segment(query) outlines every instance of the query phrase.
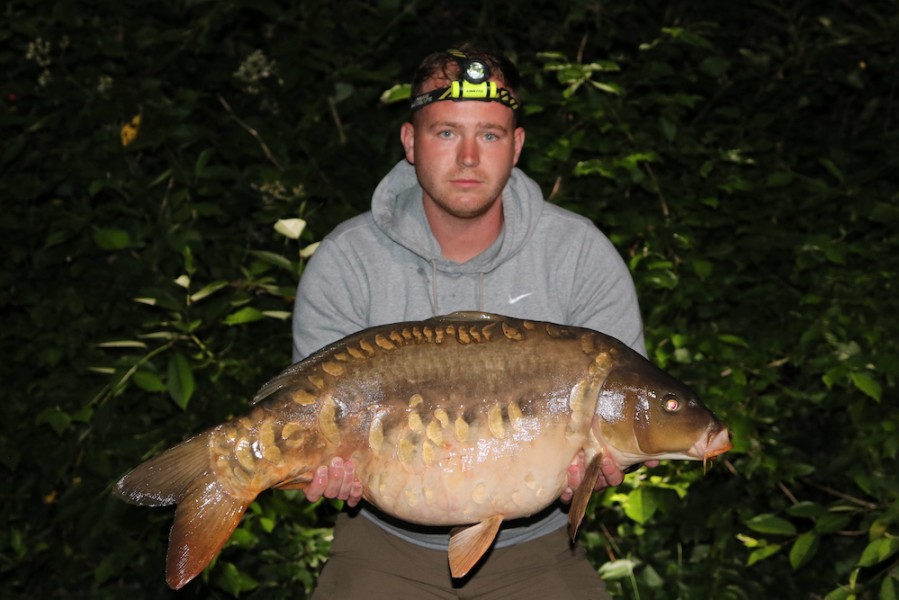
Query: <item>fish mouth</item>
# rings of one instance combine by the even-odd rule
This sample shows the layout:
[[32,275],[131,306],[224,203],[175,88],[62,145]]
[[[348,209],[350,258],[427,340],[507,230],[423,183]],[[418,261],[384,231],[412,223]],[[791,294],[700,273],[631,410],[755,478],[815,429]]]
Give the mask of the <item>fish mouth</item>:
[[733,445],[730,439],[727,427],[717,427],[709,430],[708,434],[693,447],[693,454],[698,457],[702,456],[703,466],[703,471],[706,471],[709,459],[716,457],[732,449]]

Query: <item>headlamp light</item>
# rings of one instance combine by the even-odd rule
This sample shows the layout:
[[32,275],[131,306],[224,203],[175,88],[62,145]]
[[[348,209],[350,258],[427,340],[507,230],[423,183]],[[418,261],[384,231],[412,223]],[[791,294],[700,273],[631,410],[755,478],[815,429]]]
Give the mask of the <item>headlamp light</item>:
[[434,90],[418,95],[412,99],[411,108],[414,112],[433,102],[446,100],[459,101],[467,100],[494,101],[501,103],[517,112],[519,104],[510,91],[505,88],[499,88],[495,82],[489,81],[490,73],[488,65],[483,61],[469,58],[463,51],[452,49],[446,53],[458,63],[460,71],[459,80],[451,82],[450,86]]
[[486,64],[480,61],[474,60],[467,60],[462,69],[462,74],[465,81],[476,84],[487,80],[490,73]]

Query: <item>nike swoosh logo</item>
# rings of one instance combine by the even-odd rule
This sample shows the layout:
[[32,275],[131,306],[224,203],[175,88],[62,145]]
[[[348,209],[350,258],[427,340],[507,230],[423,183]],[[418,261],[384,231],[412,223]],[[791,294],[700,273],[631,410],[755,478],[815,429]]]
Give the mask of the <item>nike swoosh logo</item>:
[[533,292],[528,292],[530,293],[525,293],[520,295],[513,298],[513,297],[509,296],[509,304],[514,304],[525,298],[526,298],[533,294]]

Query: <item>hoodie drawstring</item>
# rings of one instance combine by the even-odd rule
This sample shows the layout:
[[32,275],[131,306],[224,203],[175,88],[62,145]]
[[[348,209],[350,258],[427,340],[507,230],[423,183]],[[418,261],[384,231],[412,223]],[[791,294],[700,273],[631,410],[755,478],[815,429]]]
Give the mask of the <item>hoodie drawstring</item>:
[[478,286],[478,310],[484,312],[484,273],[480,271],[479,275]]
[[432,308],[434,316],[440,316],[439,308],[439,304],[437,286],[437,268],[436,259],[431,259],[432,271]]
[[[437,280],[438,276],[437,259],[431,259],[432,274],[431,285],[431,299],[433,316],[441,316],[439,301]],[[478,277],[478,302],[477,311],[485,311],[484,293],[485,272],[479,272]]]

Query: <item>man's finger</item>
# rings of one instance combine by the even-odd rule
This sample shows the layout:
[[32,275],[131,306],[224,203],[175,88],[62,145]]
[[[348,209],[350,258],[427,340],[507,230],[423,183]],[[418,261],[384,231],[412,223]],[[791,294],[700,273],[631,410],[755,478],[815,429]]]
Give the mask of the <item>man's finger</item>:
[[327,486],[323,495],[329,498],[337,498],[342,488],[344,477],[344,465],[343,460],[339,457],[333,457],[327,470],[328,476]]
[[351,491],[346,501],[349,507],[353,507],[357,505],[361,500],[363,495],[363,490],[361,481],[355,480],[353,483]]
[[616,486],[621,484],[624,478],[624,474],[610,457],[606,457],[604,456],[601,463],[602,478],[603,476],[608,487],[609,486]]
[[313,479],[304,490],[304,495],[309,502],[314,502],[321,498],[328,484],[328,475],[329,471],[327,466],[321,466],[314,472]]
[[355,480],[355,464],[351,461],[347,461],[343,463],[343,478],[341,484],[339,495],[337,497],[342,500],[348,500],[352,491]]

